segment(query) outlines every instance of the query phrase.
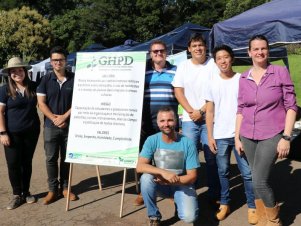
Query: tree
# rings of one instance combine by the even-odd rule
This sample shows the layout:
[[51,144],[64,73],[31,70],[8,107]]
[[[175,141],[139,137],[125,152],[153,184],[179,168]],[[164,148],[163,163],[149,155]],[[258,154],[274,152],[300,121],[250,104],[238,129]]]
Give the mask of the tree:
[[[211,28],[213,24],[238,14],[246,10],[268,1],[269,0],[217,0],[213,1],[209,0],[137,0],[45,0],[41,1],[35,0],[5,0],[0,2],[0,9],[11,9],[11,7],[19,7],[23,5],[29,6],[37,11],[50,21],[51,29],[54,39],[54,44],[58,44],[64,46],[71,52],[79,50],[95,42],[99,42],[109,47],[121,44],[127,39],[131,39],[142,42],[158,36],[170,31],[186,22],[190,22]],[[2,21],[7,21],[13,28],[12,21],[1,18]]]
[[1,1],[0,4],[0,10],[7,10],[12,9],[18,6],[18,0],[4,0],[6,1]]
[[23,7],[20,9],[15,9],[8,11],[0,11],[0,50],[2,54],[0,56],[0,63],[3,65],[7,60],[9,58],[13,56],[21,56],[26,61],[39,58],[44,56],[49,47],[51,40],[51,32],[48,20],[46,19],[35,10],[31,10],[31,9],[27,7]]
[[188,0],[170,0],[165,4],[164,11],[164,15],[163,20],[164,28],[167,31],[173,30],[174,28],[179,26],[183,24],[185,22],[191,22],[191,16],[199,10],[196,10],[196,2],[192,0],[186,1]]
[[36,0],[25,0],[26,5],[28,5],[39,11],[42,15],[47,16],[47,18],[51,19],[58,15],[64,15],[67,11],[76,9],[84,7],[88,5],[90,5],[91,1],[89,0],[42,0],[44,1]]
[[100,36],[95,37],[109,47],[120,44],[125,40],[130,38],[141,42],[155,37],[165,32],[165,22],[169,23],[172,19],[172,17],[165,17],[166,8],[168,1],[156,0],[148,1],[150,0],[97,0],[93,5],[93,12],[90,16],[94,16],[94,21],[95,28],[100,32]]
[[155,0],[151,2],[144,0],[98,0],[92,4],[83,6],[73,10],[65,11],[64,15],[55,16],[51,22],[52,31],[55,39],[55,43],[66,46],[70,53],[71,52],[81,49],[94,42],[100,42],[109,47],[121,44],[127,39],[133,39],[139,41],[144,41],[154,37],[163,33],[163,4],[161,0]]
[[229,0],[226,6],[226,10],[225,8],[223,19],[227,19],[239,14],[247,10],[255,7],[267,2],[270,2],[267,0]]
[[220,21],[223,17],[223,13],[226,7],[226,1],[224,0],[217,0],[213,1],[209,0],[200,0],[195,2],[194,8],[198,9],[192,12],[190,21],[193,23],[196,23],[206,27],[210,28],[216,23]]
[[56,16],[51,22],[51,26],[54,37],[54,44],[66,47],[69,52],[73,52],[79,50],[87,45],[92,43],[95,36],[99,35],[98,29],[95,29],[95,25],[91,16],[91,10],[88,8],[80,8],[68,11],[63,15]]
[[159,0],[145,1],[147,0],[138,0],[136,4],[137,10],[137,17],[135,20],[136,39],[140,41],[144,41],[155,37],[164,33],[165,32],[164,25],[165,27],[164,21],[167,21],[167,18],[165,18],[165,9],[167,2]]
[[138,12],[136,6],[136,0],[97,0],[93,5],[92,10],[93,22],[99,34],[94,36],[94,40],[97,42],[101,42],[108,47],[120,44],[125,40],[129,38],[136,39],[135,22],[136,17]]
[[51,19],[55,16],[60,15],[62,15],[67,11],[82,7],[86,5],[91,3],[91,0],[45,0],[41,1],[37,0],[2,0],[0,3],[0,9],[6,10],[10,10],[16,8],[20,8],[23,6],[27,6],[38,11],[41,14],[49,19]]

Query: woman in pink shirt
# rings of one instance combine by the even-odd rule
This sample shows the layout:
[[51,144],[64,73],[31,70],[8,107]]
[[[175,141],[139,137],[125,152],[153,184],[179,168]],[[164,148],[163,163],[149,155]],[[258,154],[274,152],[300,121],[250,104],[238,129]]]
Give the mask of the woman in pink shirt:
[[272,168],[278,158],[284,158],[289,154],[291,134],[295,120],[297,108],[294,89],[288,70],[282,66],[272,65],[268,63],[269,51],[268,41],[264,35],[256,35],[250,39],[248,53],[252,59],[253,65],[250,69],[242,74],[239,83],[238,107],[236,123],[235,142],[236,149],[240,152],[245,152],[251,168],[255,197],[255,202],[259,221],[257,225],[265,226],[282,225],[279,216],[279,207],[275,200],[274,194],[269,184],[269,179]]

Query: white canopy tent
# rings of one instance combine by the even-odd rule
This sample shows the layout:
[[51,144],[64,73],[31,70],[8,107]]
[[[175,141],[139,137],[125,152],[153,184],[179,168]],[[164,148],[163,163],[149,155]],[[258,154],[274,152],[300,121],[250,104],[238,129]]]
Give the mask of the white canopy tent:
[[45,75],[46,73],[46,63],[49,63],[50,62],[50,58],[47,59],[46,59],[36,64],[32,65],[31,64],[32,68],[32,69],[28,70],[32,73],[31,78],[33,81],[37,81],[37,77],[39,77],[38,79]]

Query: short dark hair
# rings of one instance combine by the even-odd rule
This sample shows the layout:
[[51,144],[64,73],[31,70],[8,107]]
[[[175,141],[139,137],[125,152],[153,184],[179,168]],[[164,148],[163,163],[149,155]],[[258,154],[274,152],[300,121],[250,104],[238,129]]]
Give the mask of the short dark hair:
[[206,40],[202,34],[200,33],[193,33],[190,37],[189,41],[188,42],[188,47],[190,47],[191,43],[192,42],[196,42],[198,41],[204,43],[205,47],[206,45]]
[[251,42],[255,40],[262,40],[266,41],[268,49],[269,49],[269,41],[268,40],[264,35],[260,34],[259,35],[255,35],[250,38],[252,39],[250,39],[248,44],[249,48],[250,51],[251,49]]
[[66,59],[68,54],[68,53],[63,47],[59,46],[57,46],[53,47],[50,51],[50,59],[52,56],[52,54],[57,53],[57,54],[61,54],[65,56]]
[[165,50],[167,50],[167,46],[165,42],[161,40],[157,39],[158,40],[153,40],[155,41],[151,42],[149,49],[149,52],[151,52],[152,48],[153,45],[158,44],[163,45]]
[[230,56],[232,59],[233,61],[234,59],[234,54],[232,48],[227,45],[222,45],[215,47],[212,52],[214,60],[215,62],[216,60],[216,56],[217,52],[224,50],[224,51],[228,52]]
[[159,113],[164,112],[173,112],[175,120],[178,120],[176,118],[176,114],[174,110],[172,110],[174,109],[169,106],[163,106],[161,107],[160,107],[157,113],[157,117]]

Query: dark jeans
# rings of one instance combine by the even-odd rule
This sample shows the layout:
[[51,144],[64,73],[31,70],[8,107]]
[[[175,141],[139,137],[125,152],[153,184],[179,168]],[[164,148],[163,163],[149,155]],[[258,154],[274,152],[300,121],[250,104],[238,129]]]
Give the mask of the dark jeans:
[[23,194],[26,195],[29,193],[30,183],[32,172],[32,161],[38,139],[40,131],[39,125],[21,132],[15,133],[9,133],[10,141],[10,146],[4,146],[5,151],[5,155],[8,169],[9,178],[13,191],[13,195],[19,195]]
[[270,185],[270,177],[272,169],[277,159],[277,147],[278,143],[281,138],[281,134],[277,134],[277,135],[271,138],[264,140],[254,140],[246,138],[241,136],[241,139],[245,153],[247,157],[251,169],[254,191],[255,195],[255,199],[262,199],[266,207],[273,208],[276,204],[274,193]]
[[[48,177],[48,181],[49,191],[57,192],[59,186],[64,189],[68,187],[68,183],[69,167],[70,164],[65,162],[67,142],[68,136],[68,128],[61,129],[57,127],[52,128],[44,127],[44,146],[46,157],[46,166]],[[58,165],[58,160],[60,156],[60,182],[58,179],[58,174],[59,170]]]

